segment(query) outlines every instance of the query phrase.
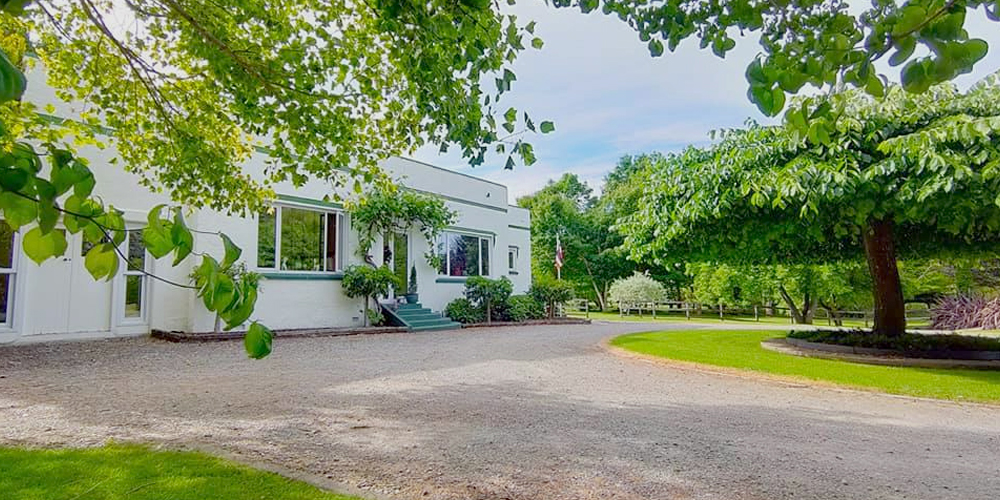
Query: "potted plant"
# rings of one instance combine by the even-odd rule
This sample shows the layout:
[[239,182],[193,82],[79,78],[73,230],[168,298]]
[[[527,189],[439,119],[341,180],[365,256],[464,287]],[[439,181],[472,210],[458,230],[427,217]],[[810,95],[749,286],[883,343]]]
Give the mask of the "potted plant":
[[418,290],[416,269],[414,264],[410,271],[407,289],[407,294],[406,292],[405,298],[408,304],[414,304],[418,302],[418,295],[417,290]]

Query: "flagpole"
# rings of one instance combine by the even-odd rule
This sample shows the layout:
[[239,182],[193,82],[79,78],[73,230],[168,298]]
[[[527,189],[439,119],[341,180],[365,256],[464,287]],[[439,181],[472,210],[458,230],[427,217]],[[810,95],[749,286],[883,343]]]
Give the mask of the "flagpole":
[[556,241],[556,260],[557,280],[561,280],[561,276],[562,258],[561,254],[562,250],[559,234],[557,232]]

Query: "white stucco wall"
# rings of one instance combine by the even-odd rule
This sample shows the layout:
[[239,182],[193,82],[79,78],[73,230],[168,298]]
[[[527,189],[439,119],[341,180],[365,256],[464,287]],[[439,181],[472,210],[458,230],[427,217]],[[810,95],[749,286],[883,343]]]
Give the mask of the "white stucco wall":
[[[210,331],[214,326],[214,315],[207,311],[191,290],[147,279],[146,317],[140,322],[123,321],[118,308],[124,288],[121,275],[109,282],[95,282],[84,269],[80,235],[71,235],[66,257],[37,265],[18,252],[12,319],[8,328],[0,327],[0,343],[141,334],[154,329],[184,331]],[[509,277],[514,283],[515,293],[525,293],[530,285],[530,222],[527,210],[510,206],[506,186],[413,160],[392,157],[381,166],[405,188],[442,197],[458,215],[452,231],[488,236],[491,240],[490,278]],[[346,298],[336,275],[303,277],[303,273],[270,272],[262,280],[254,318],[276,329],[309,328],[358,325],[362,321],[362,300]],[[79,155],[87,160],[97,179],[95,192],[105,203],[124,211],[127,222],[138,228],[145,223],[147,211],[158,204],[171,202],[165,194],[153,193],[139,185],[137,177],[110,163],[117,150],[88,146],[81,149]],[[225,233],[244,250],[241,259],[251,270],[257,270],[257,217],[236,217],[210,210],[186,210],[187,225],[196,230]],[[417,269],[420,300],[426,306],[440,311],[450,301],[462,295],[464,287],[460,279],[440,277],[423,257],[432,246],[415,230],[409,233],[411,262]],[[275,193],[314,201],[318,204],[335,190],[328,182],[313,180],[299,187],[284,182],[274,186]],[[172,266],[171,255],[155,262],[147,253],[147,270],[168,280],[185,283],[197,259],[192,256],[178,266]],[[78,110],[57,100],[48,88],[31,84],[26,98],[40,106],[55,104],[57,117],[72,118]],[[359,264],[357,232],[348,229],[342,249],[346,265]],[[195,251],[222,255],[221,241],[213,235],[195,234]],[[262,178],[266,155],[258,151],[244,167],[253,177]],[[518,269],[510,274],[506,255],[510,245],[519,247]],[[376,262],[381,262],[381,242],[377,242],[371,252]]]

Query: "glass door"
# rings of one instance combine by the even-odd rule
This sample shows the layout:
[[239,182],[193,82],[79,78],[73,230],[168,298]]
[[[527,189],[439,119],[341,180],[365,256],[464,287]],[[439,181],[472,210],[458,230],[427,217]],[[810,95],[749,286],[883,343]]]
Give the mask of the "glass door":
[[406,295],[408,287],[408,238],[407,234],[397,233],[393,235],[393,247],[394,247],[392,268],[401,286],[395,295]]

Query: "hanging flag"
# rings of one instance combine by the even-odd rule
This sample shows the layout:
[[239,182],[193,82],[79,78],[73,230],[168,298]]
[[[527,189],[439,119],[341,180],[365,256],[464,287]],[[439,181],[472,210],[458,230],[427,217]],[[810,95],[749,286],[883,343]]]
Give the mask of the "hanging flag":
[[562,269],[564,262],[564,255],[559,236],[557,234],[555,257],[555,267],[558,269]]

